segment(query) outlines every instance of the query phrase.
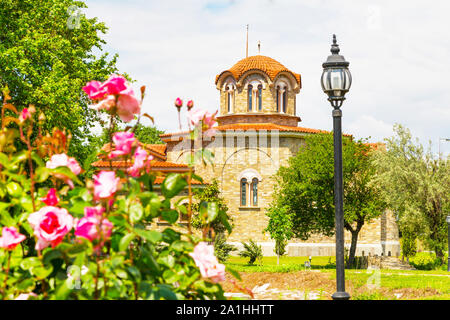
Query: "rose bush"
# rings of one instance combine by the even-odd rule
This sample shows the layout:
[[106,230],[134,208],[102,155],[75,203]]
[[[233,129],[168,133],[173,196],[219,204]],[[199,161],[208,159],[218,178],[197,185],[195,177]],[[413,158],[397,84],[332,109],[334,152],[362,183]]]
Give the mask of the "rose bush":
[[[156,193],[153,184],[157,174],[150,170],[152,157],[139,143],[131,131],[113,133],[117,116],[128,123],[139,113],[145,89],[141,88],[142,98],[138,101],[125,78],[113,74],[106,82],[91,81],[83,89],[98,109],[111,115],[110,148],[106,155],[107,159],[120,157],[132,164],[128,170],[102,170],[83,182],[78,176],[83,170],[77,161],[67,155],[71,135],[56,128],[52,134],[43,135],[39,129],[45,119],[40,115],[35,123],[33,106],[19,113],[9,102],[8,92],[4,92],[0,137],[0,225],[2,232],[0,239],[0,298],[6,299],[225,299],[220,282],[224,280],[225,268],[215,259],[213,247],[203,242],[209,240],[191,232],[190,224],[185,230],[177,224],[182,214],[191,216],[192,195],[191,179],[201,180],[191,169],[185,174],[167,174],[161,185],[161,194]],[[192,113],[197,115],[191,122],[196,132],[191,138],[198,138],[205,127],[210,129],[215,120],[213,113]],[[213,203],[208,203],[202,212],[207,229],[214,220],[226,218]],[[186,187],[188,191],[190,206],[181,205],[175,200]],[[153,229],[151,223],[160,218],[169,224],[165,229]],[[14,145],[17,139],[27,146],[27,150],[17,153]],[[38,136],[31,142],[32,128],[38,126]],[[224,219],[223,224],[231,231],[229,224]]]

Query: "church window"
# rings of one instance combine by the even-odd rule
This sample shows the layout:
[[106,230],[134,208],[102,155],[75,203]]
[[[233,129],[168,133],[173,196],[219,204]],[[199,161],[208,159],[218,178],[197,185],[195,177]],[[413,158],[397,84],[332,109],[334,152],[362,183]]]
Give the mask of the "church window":
[[242,179],[241,180],[241,206],[246,206],[247,204],[247,180],[248,179],[244,178]]
[[276,111],[279,112],[280,108],[279,109],[280,99],[280,88],[278,85],[276,88]]
[[252,196],[253,206],[257,206],[258,204],[258,180],[257,178],[253,178],[252,183]]
[[283,113],[286,113],[287,109],[286,111],[287,103],[287,92],[286,87],[283,92],[282,99]]
[[262,85],[260,85],[262,84],[258,85],[258,110],[261,111],[262,109]]
[[253,96],[252,98],[253,91],[253,87],[252,85],[248,85],[248,111],[252,111],[252,104]]

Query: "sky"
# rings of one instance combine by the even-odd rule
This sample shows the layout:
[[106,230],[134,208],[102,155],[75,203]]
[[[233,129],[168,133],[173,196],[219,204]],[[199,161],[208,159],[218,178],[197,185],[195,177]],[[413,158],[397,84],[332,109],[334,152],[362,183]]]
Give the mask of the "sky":
[[[413,136],[426,146],[431,140],[433,152],[438,152],[440,138],[450,138],[450,53],[449,20],[450,1],[435,1],[298,0],[183,0],[150,1],[86,0],[88,8],[80,11],[88,17],[96,17],[110,28],[103,37],[107,43],[103,51],[119,54],[118,67],[120,72],[126,72],[136,81],[133,85],[139,93],[140,85],[146,85],[148,91],[141,111],[154,116],[157,127],[167,132],[179,131],[174,100],[179,96],[185,101],[194,100],[195,106],[214,111],[219,108],[219,93],[214,84],[215,76],[245,57],[246,37],[246,25],[249,24],[249,56],[258,54],[257,43],[261,41],[261,54],[271,57],[302,76],[302,88],[297,97],[297,114],[302,120],[298,126],[328,130],[332,129],[331,107],[320,85],[322,64],[330,53],[332,34],[336,34],[341,53],[350,64],[353,82],[343,106],[343,131],[359,138],[367,138],[374,143],[393,135],[393,124],[398,123],[410,129]],[[445,155],[450,154],[450,142],[440,141],[440,150]]]

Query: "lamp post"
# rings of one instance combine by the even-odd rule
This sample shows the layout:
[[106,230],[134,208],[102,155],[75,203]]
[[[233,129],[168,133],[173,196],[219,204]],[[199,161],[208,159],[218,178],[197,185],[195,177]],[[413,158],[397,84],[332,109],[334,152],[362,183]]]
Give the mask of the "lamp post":
[[450,214],[448,217],[447,215],[446,221],[448,225],[448,264],[447,271],[450,272]]
[[345,291],[344,250],[344,226],[343,203],[343,177],[342,154],[342,129],[341,124],[342,112],[340,109],[345,98],[345,94],[349,91],[352,79],[349,69],[348,71],[349,62],[345,61],[344,57],[338,54],[340,50],[336,40],[336,36],[333,34],[333,43],[331,47],[331,51],[332,55],[328,56],[327,61],[322,64],[324,70],[321,79],[322,90],[329,96],[328,100],[334,108],[332,112],[333,120],[334,150],[334,185],[335,206],[336,262],[336,275],[337,291],[331,296],[335,300],[348,300],[351,296]]

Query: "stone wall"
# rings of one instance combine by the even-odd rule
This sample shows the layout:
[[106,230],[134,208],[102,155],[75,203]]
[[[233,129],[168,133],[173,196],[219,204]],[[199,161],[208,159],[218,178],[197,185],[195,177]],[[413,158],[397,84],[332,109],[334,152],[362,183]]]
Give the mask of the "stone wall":
[[[268,233],[264,232],[268,222],[268,218],[265,213],[272,200],[275,184],[274,175],[280,166],[288,165],[288,159],[295,155],[304,140],[299,137],[289,137],[281,136],[274,138],[270,137],[266,140],[264,136],[251,131],[244,134],[230,134],[225,137],[219,137],[207,147],[215,154],[213,165],[199,164],[195,166],[196,174],[200,175],[208,183],[214,178],[218,180],[220,189],[229,209],[229,214],[233,218],[234,228],[232,233],[227,240],[240,248],[240,242],[252,239],[262,245],[264,255],[273,255],[274,243]],[[382,254],[388,255],[389,250],[392,256],[399,256],[398,232],[392,212],[385,212],[383,216],[364,225],[358,238],[357,255]],[[288,255],[297,256],[331,256],[335,254],[335,238],[321,235],[313,235],[306,241],[295,239],[291,240],[287,248]],[[258,185],[258,206],[240,207],[240,185],[239,176],[245,169],[254,169],[259,173],[262,179]],[[168,143],[168,161],[183,163],[182,150],[176,150],[174,141]],[[346,231],[345,236],[346,247],[350,247],[351,234]]]

